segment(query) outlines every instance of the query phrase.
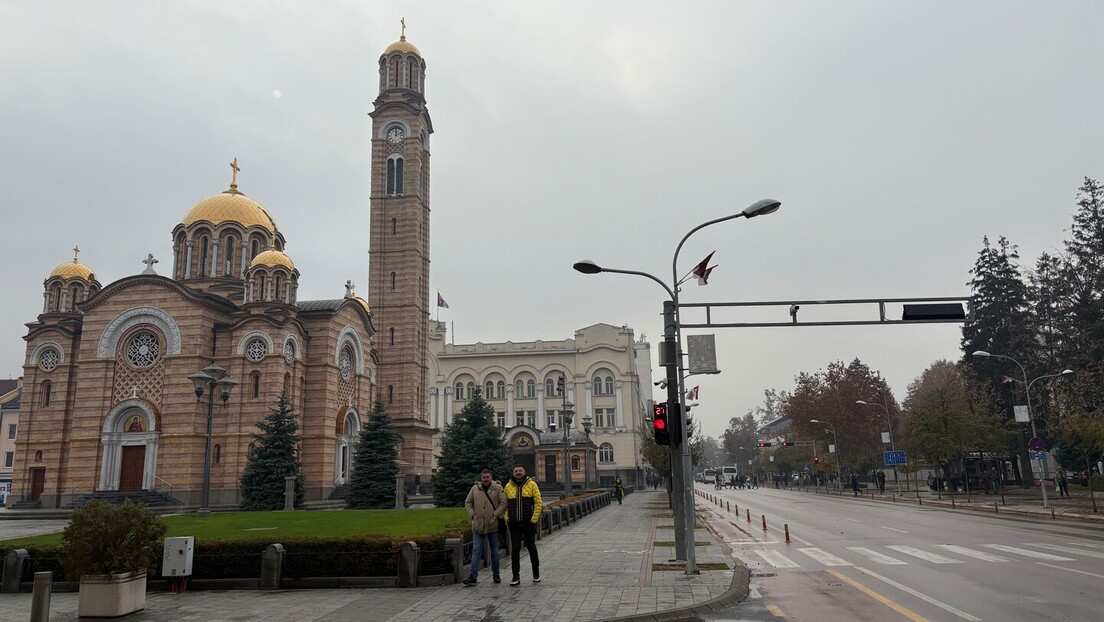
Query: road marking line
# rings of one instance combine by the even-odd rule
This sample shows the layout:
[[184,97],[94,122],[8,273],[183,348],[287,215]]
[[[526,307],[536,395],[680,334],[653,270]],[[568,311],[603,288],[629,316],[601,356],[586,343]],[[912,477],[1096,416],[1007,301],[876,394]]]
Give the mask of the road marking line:
[[799,537],[791,533],[790,538],[795,541],[806,546],[812,546],[813,543],[809,541]]
[[925,618],[890,599],[882,595],[853,579],[835,570],[828,570],[828,572],[877,601],[883,604],[904,616],[914,622],[928,622],[927,618]]
[[776,617],[785,617],[781,609],[774,605],[767,605],[767,608],[770,613]]
[[862,521],[855,519],[854,519],[847,517],[839,517],[842,518],[844,520],[846,520],[857,523],[861,523]]
[[818,548],[802,548],[798,550],[826,566],[852,566],[853,564]]
[[1104,559],[1104,553],[1095,551],[1088,551],[1071,547],[1042,543],[1025,543],[1026,546],[1031,546],[1053,550],[1060,552],[1101,559]]
[[980,551],[975,550],[960,546],[952,545],[936,545],[939,547],[954,553],[990,562],[1007,562],[1011,561],[1010,559]]
[[1104,579],[1104,575],[1089,572],[1067,567],[1050,564],[1043,562],[1038,562],[1040,565],[1052,568],[1059,569],[1090,576],[1102,579]]
[[[964,619],[973,622],[980,622],[980,619],[931,597],[864,568],[856,567],[856,569],[868,575],[878,579],[894,587]],[[833,570],[828,572],[836,574]]]
[[881,528],[899,533],[903,534],[907,534],[910,532],[903,530],[887,526],[880,526]]
[[1104,545],[1098,544],[1079,542],[1070,542],[1078,546],[1084,546],[1096,548],[1104,548]]
[[777,551],[771,550],[757,550],[756,553],[768,563],[777,568],[796,568],[800,567],[799,565]]
[[934,553],[930,553],[914,547],[902,545],[888,545],[887,548],[937,564],[942,564],[963,563],[962,561],[942,556]]
[[1030,550],[1003,545],[993,544],[984,544],[985,547],[1009,553],[1017,554],[1028,557],[1052,561],[1075,561],[1074,559]]
[[897,565],[906,565],[907,562],[891,557],[867,548],[859,547],[846,547],[847,549],[864,556],[880,564]]

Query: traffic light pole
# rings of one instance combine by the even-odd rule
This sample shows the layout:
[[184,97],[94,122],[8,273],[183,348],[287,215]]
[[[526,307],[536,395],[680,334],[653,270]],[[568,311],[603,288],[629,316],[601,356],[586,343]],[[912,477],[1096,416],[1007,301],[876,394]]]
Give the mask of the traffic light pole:
[[686,480],[682,458],[678,442],[680,421],[680,384],[678,375],[679,339],[679,332],[675,315],[675,302],[665,300],[663,317],[664,321],[664,340],[661,364],[665,366],[667,385],[667,407],[670,443],[669,461],[671,468],[671,484],[674,520],[675,560],[688,560],[692,553],[693,540],[687,541],[686,508],[684,489]]

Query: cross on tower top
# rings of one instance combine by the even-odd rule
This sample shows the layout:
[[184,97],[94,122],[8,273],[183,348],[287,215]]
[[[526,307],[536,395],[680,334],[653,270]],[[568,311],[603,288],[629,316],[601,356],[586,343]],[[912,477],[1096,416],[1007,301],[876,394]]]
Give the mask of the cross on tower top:
[[153,268],[153,264],[158,263],[159,260],[155,259],[150,252],[145,260],[142,260],[142,263],[146,264],[146,268],[142,274],[156,274]]
[[405,41],[405,17],[403,17],[400,21],[402,29],[401,32],[400,40]]
[[74,246],[73,250],[74,254],[73,262],[75,263],[79,262],[77,257],[80,251],[79,246]]
[[237,162],[236,156],[233,161],[229,164],[232,169],[232,180],[230,186],[230,190],[236,192],[237,190],[236,176],[240,169]]

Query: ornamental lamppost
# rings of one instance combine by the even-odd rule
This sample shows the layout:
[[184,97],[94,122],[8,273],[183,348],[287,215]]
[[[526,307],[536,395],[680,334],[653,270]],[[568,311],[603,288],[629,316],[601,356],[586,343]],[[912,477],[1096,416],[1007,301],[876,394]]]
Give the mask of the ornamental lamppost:
[[208,395],[204,473],[201,507],[197,511],[197,516],[208,516],[210,512],[209,502],[212,443],[212,430],[213,410],[215,393],[217,388],[223,407],[227,403],[231,392],[238,381],[225,377],[226,370],[213,362],[208,368],[187,377],[193,382],[197,400],[202,396],[206,389]]
[[593,422],[593,418],[588,413],[582,417],[583,429],[587,442],[584,448],[584,491],[589,489],[589,449],[591,445],[590,434],[592,430]]
[[[570,495],[572,490],[571,485],[571,476],[569,432],[574,414],[574,404],[568,401],[565,385],[565,378],[561,375],[557,382],[557,390],[563,401],[561,415],[562,419],[563,437],[563,453],[565,494]],[[554,433],[555,422],[550,425]]]

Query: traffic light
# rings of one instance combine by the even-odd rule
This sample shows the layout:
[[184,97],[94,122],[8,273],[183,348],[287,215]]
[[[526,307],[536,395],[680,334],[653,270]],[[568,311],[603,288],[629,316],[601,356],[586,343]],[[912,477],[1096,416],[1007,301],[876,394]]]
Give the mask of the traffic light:
[[760,442],[756,445],[760,448],[769,447],[773,444],[770,442]]
[[657,445],[668,446],[671,444],[670,425],[668,414],[668,407],[667,403],[655,403],[653,413],[653,424],[654,438]]
[[815,455],[814,458],[814,464],[819,464],[820,460],[819,455]]
[[786,447],[790,446],[794,446],[795,443],[790,441],[782,441],[779,445]]

